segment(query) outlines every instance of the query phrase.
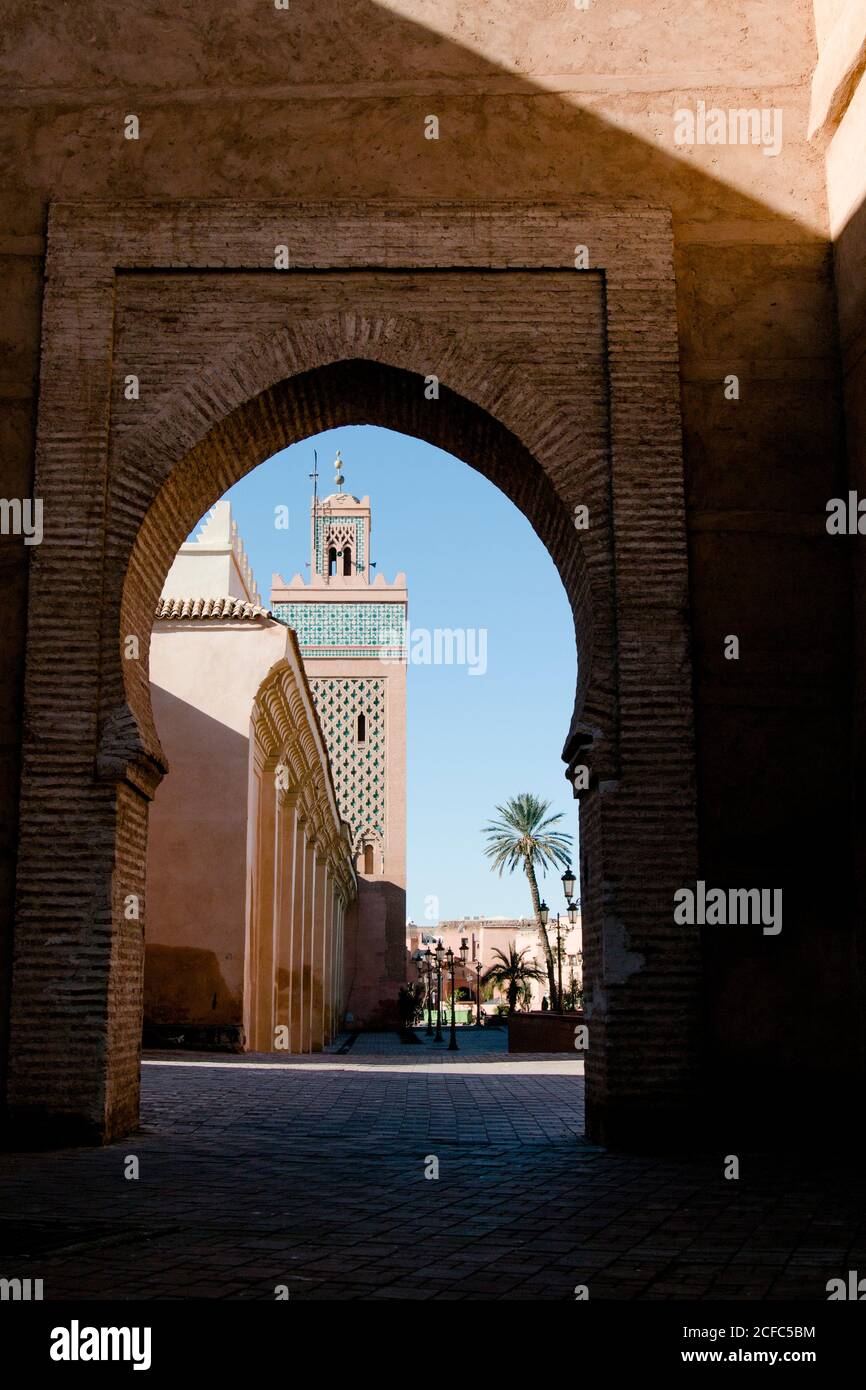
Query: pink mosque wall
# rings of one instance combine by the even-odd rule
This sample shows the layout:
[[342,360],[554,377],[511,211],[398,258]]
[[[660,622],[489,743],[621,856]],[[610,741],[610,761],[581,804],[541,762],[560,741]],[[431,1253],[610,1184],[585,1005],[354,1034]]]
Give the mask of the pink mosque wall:
[[182,622],[158,625],[152,637],[150,670],[155,721],[171,768],[153,800],[149,831],[145,995],[145,1021],[156,1024],[185,1023],[240,1028],[243,1018],[247,811],[250,712],[256,691],[270,667],[286,653],[286,631],[271,623],[207,626]]
[[[273,620],[249,617],[233,622],[187,619],[157,623],[152,637],[150,670],[155,718],[170,767],[152,806],[148,843],[145,975],[145,1041],[308,1052],[324,1046],[339,1028],[342,1016],[342,906],[337,893],[337,878],[350,879],[348,843],[343,842],[324,749],[293,635]],[[319,785],[314,802],[302,808],[292,788],[299,771],[287,763],[285,795],[276,786],[277,755],[259,730],[268,719],[275,729],[293,722],[292,737],[303,743]],[[292,706],[269,716],[260,693],[286,667]],[[293,1002],[297,1026],[290,1027]],[[283,846],[276,862],[274,844]]]

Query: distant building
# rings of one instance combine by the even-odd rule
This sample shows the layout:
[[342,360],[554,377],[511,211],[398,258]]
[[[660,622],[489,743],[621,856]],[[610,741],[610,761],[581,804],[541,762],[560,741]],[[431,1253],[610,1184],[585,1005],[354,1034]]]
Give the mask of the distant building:
[[[410,922],[406,928],[406,950],[412,977],[418,977],[413,955],[418,949],[425,950],[440,940],[457,954],[464,939],[467,944],[467,966],[455,968],[455,986],[469,991],[474,1000],[478,973],[474,965],[480,960],[483,974],[493,962],[496,948],[506,954],[512,942],[519,951],[525,952],[527,962],[546,972],[545,958],[536,922],[528,918],[469,917],[441,921],[423,926]],[[567,918],[563,913],[560,918],[562,948],[562,970],[563,990],[567,991],[573,977],[578,983],[582,978],[582,930],[580,914],[574,928],[570,928]],[[543,998],[550,994],[546,980],[532,983],[530,1009],[540,1009]],[[557,938],[556,921],[552,916],[548,922],[547,933],[555,961],[557,954]],[[505,999],[497,994],[486,1008],[488,1012]]]

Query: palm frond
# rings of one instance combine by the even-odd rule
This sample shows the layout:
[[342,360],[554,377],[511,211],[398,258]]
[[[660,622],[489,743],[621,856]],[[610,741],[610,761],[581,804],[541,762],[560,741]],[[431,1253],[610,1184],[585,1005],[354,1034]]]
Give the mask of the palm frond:
[[494,983],[504,988],[513,983],[519,987],[532,981],[546,979],[546,975],[528,959],[526,949],[518,951],[514,942],[509,944],[507,954],[497,947],[491,952],[493,962],[482,976],[482,984]]
[[531,793],[522,793],[496,808],[499,819],[491,821],[481,832],[488,839],[483,852],[492,861],[491,866],[501,877],[506,868],[511,872],[516,868],[531,864],[550,868],[569,863],[574,838],[566,832],[555,828],[564,818],[564,812],[549,814],[550,802],[542,800]]

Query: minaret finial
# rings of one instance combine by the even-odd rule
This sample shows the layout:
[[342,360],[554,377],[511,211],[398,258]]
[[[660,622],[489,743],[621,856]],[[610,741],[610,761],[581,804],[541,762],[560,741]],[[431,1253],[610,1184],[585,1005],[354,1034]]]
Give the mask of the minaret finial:
[[334,462],[335,476],[334,481],[338,491],[342,492],[342,487],[345,480],[342,471],[342,466],[341,452],[338,448]]

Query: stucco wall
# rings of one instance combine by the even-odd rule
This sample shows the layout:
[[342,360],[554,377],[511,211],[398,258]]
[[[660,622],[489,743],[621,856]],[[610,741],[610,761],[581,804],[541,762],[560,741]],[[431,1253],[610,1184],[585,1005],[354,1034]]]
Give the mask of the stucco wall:
[[170,767],[151,806],[148,843],[145,975],[145,1024],[188,1024],[240,1028],[243,1016],[250,715],[256,693],[268,670],[287,653],[286,629],[268,620],[233,624],[158,623],[152,638],[150,670],[155,721]]

